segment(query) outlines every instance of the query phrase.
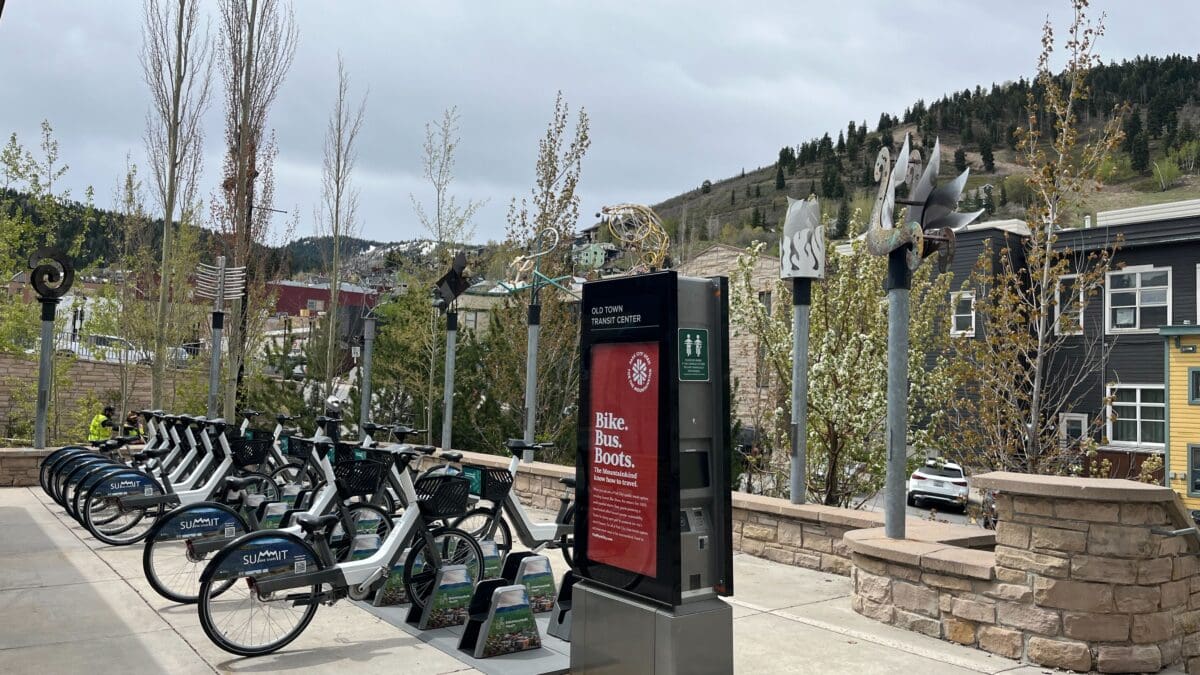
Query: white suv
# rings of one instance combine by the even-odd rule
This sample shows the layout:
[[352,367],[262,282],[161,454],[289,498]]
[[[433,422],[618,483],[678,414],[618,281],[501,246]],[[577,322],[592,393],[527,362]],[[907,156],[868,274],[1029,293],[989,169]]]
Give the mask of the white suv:
[[961,466],[953,463],[930,459],[926,461],[925,465],[913,472],[908,483],[907,504],[914,507],[920,502],[927,500],[935,500],[965,509],[967,505],[968,493],[968,481]]

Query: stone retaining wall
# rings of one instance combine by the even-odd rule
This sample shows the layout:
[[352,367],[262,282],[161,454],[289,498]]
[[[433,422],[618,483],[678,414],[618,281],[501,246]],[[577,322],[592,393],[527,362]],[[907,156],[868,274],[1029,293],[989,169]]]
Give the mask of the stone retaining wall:
[[15,487],[37,485],[40,462],[51,450],[39,450],[28,448],[0,448],[0,487]]
[[[853,564],[853,609],[872,618],[932,636],[1040,665],[1078,671],[1151,672],[1186,661],[1190,672],[1200,672],[1200,581],[1196,557],[1200,544],[1194,533],[1168,537],[1165,533],[1193,525],[1172,490],[1128,481],[1047,477],[999,473],[976,477],[975,484],[998,489],[999,522],[994,552],[962,549],[934,532],[908,532],[905,540],[888,540],[881,529],[852,532],[846,537]],[[947,535],[960,528],[945,526]]]

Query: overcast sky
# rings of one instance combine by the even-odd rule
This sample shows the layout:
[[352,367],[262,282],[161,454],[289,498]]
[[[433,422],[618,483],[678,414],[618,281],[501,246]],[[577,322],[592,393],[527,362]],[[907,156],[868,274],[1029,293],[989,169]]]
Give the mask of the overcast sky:
[[[357,173],[363,236],[388,241],[421,236],[408,195],[429,199],[419,171],[423,125],[454,104],[461,113],[461,142],[454,191],[460,199],[488,200],[476,217],[477,239],[502,238],[508,202],[530,192],[538,138],[549,120],[556,90],[591,116],[591,144],[580,189],[585,227],[602,204],[620,202],[654,203],[712,180],[773,162],[779,148],[866,118],[873,127],[881,111],[898,114],[915,99],[1031,75],[1035,64],[1041,25],[1049,10],[1064,35],[1069,8],[1066,0],[983,3],[972,0],[713,2],[707,0],[602,2],[296,0],[299,43],[294,64],[267,121],[279,138],[276,207],[300,213],[299,236],[310,234],[317,199],[324,128],[334,95],[337,51],[343,52],[356,93],[370,89]],[[0,130],[34,146],[42,118],[54,125],[74,194],[94,185],[99,205],[109,205],[127,153],[144,166],[142,136],[148,96],[138,61],[140,1],[8,0],[0,22]],[[1189,0],[1143,2],[1095,1],[1093,12],[1108,11],[1108,31],[1098,50],[1106,60],[1197,51],[1193,28],[1200,24],[1200,2]],[[203,195],[209,195],[217,182],[223,135],[216,96],[208,120]]]

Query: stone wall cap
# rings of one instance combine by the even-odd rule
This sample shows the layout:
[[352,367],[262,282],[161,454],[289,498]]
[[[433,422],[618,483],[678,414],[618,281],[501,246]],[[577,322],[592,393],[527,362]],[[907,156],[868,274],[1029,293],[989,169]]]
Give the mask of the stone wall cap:
[[941,543],[968,549],[988,548],[995,545],[995,532],[974,526],[928,521],[919,521],[915,523],[909,522],[906,527],[906,539],[936,543]]
[[[887,537],[884,527],[847,532],[843,538],[850,552],[887,561],[921,568],[925,570],[990,581],[994,576],[994,553],[988,550],[970,549],[938,541],[922,541],[910,538],[904,539],[892,539]],[[911,533],[920,536],[933,536],[938,529],[951,535],[957,534],[956,530],[970,529],[963,526],[933,523],[927,528],[917,528]]]
[[1152,485],[1124,479],[1109,479],[1053,476],[1007,472],[992,472],[971,477],[973,487],[995,489],[1007,494],[1099,501],[1136,502],[1162,502],[1171,501],[1175,494],[1173,490],[1164,486]]
[[31,457],[38,458],[45,457],[59,448],[34,449],[36,448],[0,448],[0,458],[25,457]]

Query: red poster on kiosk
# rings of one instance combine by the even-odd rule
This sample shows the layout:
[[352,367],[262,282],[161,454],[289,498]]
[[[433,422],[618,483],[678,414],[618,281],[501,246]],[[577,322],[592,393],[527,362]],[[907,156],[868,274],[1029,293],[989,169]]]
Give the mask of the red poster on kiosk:
[[592,346],[588,440],[588,524],[587,557],[592,561],[652,577],[657,575],[658,457],[659,346],[657,342],[602,344]]

